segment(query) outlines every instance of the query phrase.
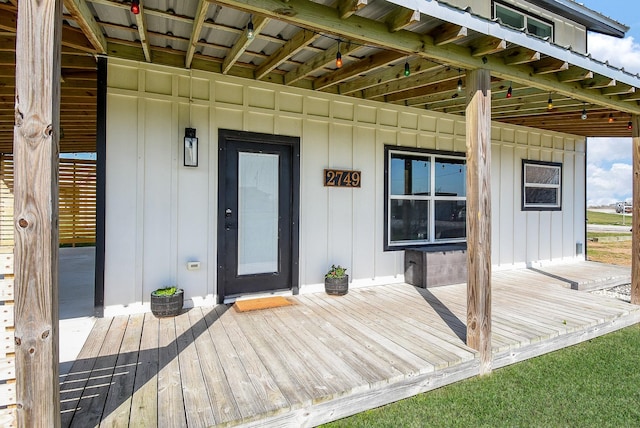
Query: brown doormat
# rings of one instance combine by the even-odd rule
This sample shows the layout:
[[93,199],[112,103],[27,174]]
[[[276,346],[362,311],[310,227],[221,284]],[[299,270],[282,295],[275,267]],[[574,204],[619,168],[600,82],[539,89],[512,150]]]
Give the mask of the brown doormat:
[[245,312],[257,310],[273,308],[286,306],[293,305],[293,302],[281,296],[275,297],[261,298],[246,300],[237,301],[233,304],[237,312]]

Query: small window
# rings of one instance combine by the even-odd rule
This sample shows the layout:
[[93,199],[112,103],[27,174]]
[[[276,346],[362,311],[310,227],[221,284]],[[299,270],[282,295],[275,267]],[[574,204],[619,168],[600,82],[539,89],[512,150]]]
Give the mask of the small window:
[[553,25],[537,17],[532,16],[516,8],[512,8],[502,4],[494,3],[494,17],[499,19],[505,25],[519,30],[526,29],[529,34],[548,40],[553,41]]
[[410,149],[402,149],[387,147],[385,151],[386,199],[385,213],[386,217],[385,238],[385,250],[403,249],[413,246],[457,242],[464,242],[466,238],[466,161],[464,156],[456,153],[414,151]]
[[533,210],[542,211],[561,210],[561,194],[562,172],[562,164],[558,163],[523,160],[522,177],[522,210]]

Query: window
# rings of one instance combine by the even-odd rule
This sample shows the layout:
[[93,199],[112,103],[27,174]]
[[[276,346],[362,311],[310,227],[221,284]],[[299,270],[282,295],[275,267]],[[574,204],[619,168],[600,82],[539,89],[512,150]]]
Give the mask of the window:
[[516,8],[512,8],[502,4],[494,3],[494,18],[499,18],[503,24],[513,28],[520,29],[526,28],[528,33],[541,38],[547,38],[551,41],[553,41],[553,26],[551,23],[545,22],[540,18],[532,16]]
[[540,211],[561,210],[561,192],[562,164],[558,163],[523,160],[522,179],[522,210],[535,210]]
[[386,199],[385,210],[386,216],[385,239],[385,249],[390,250],[439,243],[464,242],[466,237],[466,161],[464,156],[454,153],[432,152],[424,152],[389,147],[385,148],[385,175],[387,179],[385,185]]

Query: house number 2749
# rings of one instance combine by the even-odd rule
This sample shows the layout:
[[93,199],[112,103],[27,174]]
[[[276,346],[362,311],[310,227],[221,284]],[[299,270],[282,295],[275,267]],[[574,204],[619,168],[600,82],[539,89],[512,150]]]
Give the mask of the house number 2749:
[[361,187],[361,172],[352,170],[345,170],[325,169],[324,172],[325,187],[348,187],[357,188]]

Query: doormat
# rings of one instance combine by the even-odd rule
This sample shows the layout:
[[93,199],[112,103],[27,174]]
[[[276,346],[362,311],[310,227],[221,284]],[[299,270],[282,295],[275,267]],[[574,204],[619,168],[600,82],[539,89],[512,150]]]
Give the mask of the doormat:
[[246,300],[237,301],[233,304],[237,312],[245,312],[257,310],[265,309],[288,306],[294,304],[293,302],[281,296],[275,297],[261,298]]

